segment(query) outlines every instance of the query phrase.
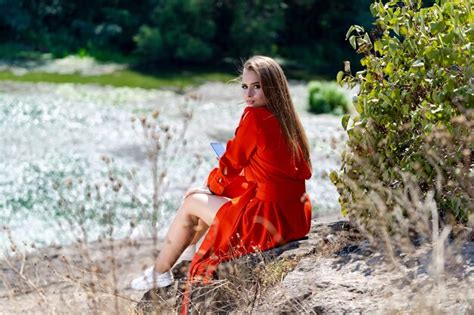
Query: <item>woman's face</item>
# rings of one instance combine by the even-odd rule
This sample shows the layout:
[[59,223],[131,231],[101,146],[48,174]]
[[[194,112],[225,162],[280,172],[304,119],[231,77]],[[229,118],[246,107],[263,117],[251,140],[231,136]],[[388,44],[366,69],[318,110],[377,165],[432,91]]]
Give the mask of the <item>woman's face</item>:
[[243,98],[248,106],[254,107],[267,106],[267,100],[263,92],[261,84],[259,79],[256,73],[252,70],[248,70],[244,69],[242,77],[242,82],[241,82]]

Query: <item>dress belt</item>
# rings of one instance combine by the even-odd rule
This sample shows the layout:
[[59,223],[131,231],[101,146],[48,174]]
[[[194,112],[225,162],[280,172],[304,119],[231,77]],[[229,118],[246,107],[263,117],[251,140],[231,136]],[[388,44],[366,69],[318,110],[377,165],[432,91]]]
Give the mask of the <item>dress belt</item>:
[[269,183],[263,184],[257,183],[256,192],[256,198],[261,200],[270,201],[279,201],[300,200],[306,191],[304,181],[298,181],[296,182],[287,182],[275,184],[276,183]]

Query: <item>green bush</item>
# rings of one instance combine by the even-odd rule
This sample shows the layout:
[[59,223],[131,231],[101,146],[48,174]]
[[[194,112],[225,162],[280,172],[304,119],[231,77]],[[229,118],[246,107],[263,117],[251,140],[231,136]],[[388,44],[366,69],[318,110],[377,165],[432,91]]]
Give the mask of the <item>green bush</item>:
[[212,8],[211,1],[188,1],[174,0],[162,2],[155,7],[152,16],[152,21],[150,25],[143,25],[134,39],[136,43],[138,52],[142,55],[144,61],[155,62],[165,62],[169,61],[176,62],[182,61],[191,62],[197,62],[206,61],[212,58],[214,51],[212,43],[216,28],[216,26],[212,18]]
[[285,64],[291,63],[296,70],[287,74],[302,79],[301,75],[315,74],[329,76],[338,68],[342,58],[355,61],[358,57],[344,40],[345,31],[349,25],[356,24],[370,25],[372,19],[367,6],[368,0],[336,1],[308,0],[289,1],[285,0],[263,1],[179,0],[152,0],[148,1],[106,0],[89,1],[86,6],[82,0],[0,0],[0,43],[10,42],[28,47],[36,51],[53,53],[56,57],[74,53],[82,49],[97,56],[103,51],[119,56],[131,57],[149,68],[154,63],[159,64],[159,68],[171,61],[179,65],[201,62],[230,65],[233,69],[240,60],[255,54],[263,54],[284,59]]
[[[365,56],[360,60],[365,69],[352,76],[347,72],[339,72],[337,76],[339,83],[360,84],[360,91],[354,105],[359,115],[351,120],[346,115],[342,122],[348,133],[347,149],[342,156],[343,165],[339,173],[331,173],[331,178],[338,188],[342,211],[366,224],[379,217],[377,202],[383,204],[387,213],[386,223],[392,232],[408,210],[394,192],[404,190],[412,202],[417,202],[406,184],[407,175],[415,177],[416,187],[421,193],[420,199],[433,194],[437,216],[446,224],[466,223],[473,212],[473,179],[472,158],[473,140],[474,68],[473,63],[474,17],[470,0],[440,1],[429,7],[422,7],[422,1],[406,0],[375,1],[369,8],[376,19],[370,35],[360,26],[354,26],[349,29],[347,36],[352,47]],[[371,197],[373,192],[378,192],[378,201]]]
[[278,52],[286,59],[294,61],[301,69],[329,77],[334,76],[335,69],[339,69],[342,60],[349,60],[354,63],[361,60],[344,39],[348,26],[355,24],[370,26],[373,20],[368,8],[369,0],[334,1],[306,0],[303,1],[285,1],[285,27],[281,30],[278,40]]
[[245,58],[255,54],[274,55],[277,53],[277,40],[279,36],[279,32],[284,28],[284,8],[280,1],[254,1],[250,6],[248,1],[236,1],[233,6],[232,21],[228,35],[230,39],[230,54],[240,58]]
[[333,82],[311,81],[308,86],[309,94],[308,102],[309,104],[309,110],[314,113],[319,114],[324,113],[343,114],[348,112],[349,106],[349,101],[343,89],[335,83]]

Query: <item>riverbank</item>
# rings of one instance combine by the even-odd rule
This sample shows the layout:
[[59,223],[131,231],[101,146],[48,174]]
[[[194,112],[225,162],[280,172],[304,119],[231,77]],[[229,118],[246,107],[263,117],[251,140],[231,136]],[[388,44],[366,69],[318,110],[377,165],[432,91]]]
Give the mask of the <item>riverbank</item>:
[[[0,83],[0,146],[7,149],[0,152],[0,205],[6,205],[0,214],[5,230],[1,231],[2,250],[12,259],[1,259],[0,313],[90,313],[94,310],[107,313],[131,313],[143,294],[128,290],[128,282],[152,263],[160,244],[146,237],[151,229],[149,217],[138,218],[152,207],[131,204],[130,190],[145,201],[152,195],[148,164],[140,131],[131,127],[132,118],[159,112],[160,126],[181,129],[183,113],[193,112],[185,134],[176,144],[186,143],[186,147],[163,164],[174,171],[165,175],[159,221],[156,227],[161,234],[173,215],[185,189],[203,182],[208,172],[216,163],[208,142],[223,141],[231,137],[242,110],[238,84],[208,83],[183,92],[105,87],[94,85],[4,82]],[[340,168],[340,156],[345,144],[346,137],[338,116],[309,114],[306,109],[307,89],[305,83],[291,82],[290,91],[310,141],[314,176],[306,184],[313,206],[313,228],[308,240],[295,252],[290,251],[283,265],[276,264],[274,277],[265,291],[260,291],[250,309],[256,312],[356,313],[408,313],[413,310],[466,314],[472,311],[474,252],[472,241],[466,242],[460,251],[445,250],[451,261],[458,261],[457,266],[446,265],[442,274],[433,271],[429,243],[417,257],[398,257],[405,267],[401,270],[388,263],[381,252],[373,248],[359,235],[350,234],[347,230],[334,230],[332,223],[340,220],[337,192],[328,177],[329,172]],[[84,203],[89,187],[100,187],[110,179],[110,173],[101,171],[105,155],[113,159],[114,176],[125,180],[132,171],[140,186],[135,187],[133,182],[124,181],[130,191],[109,189],[110,193],[103,204]],[[108,209],[123,210],[126,219],[112,223],[107,221]],[[58,186],[65,186],[62,197],[57,192]],[[241,303],[239,311],[247,311],[248,305]],[[111,209],[109,201],[120,201]],[[87,209],[88,216],[82,216],[82,209]],[[198,156],[200,164],[192,164]]]
[[[0,85],[0,146],[6,150],[0,150],[0,204],[4,207],[0,214],[2,224],[9,227],[13,238],[21,245],[34,243],[38,246],[69,244],[82,235],[81,227],[76,224],[81,214],[78,210],[82,204],[88,209],[85,228],[92,239],[108,229],[99,222],[108,206],[107,199],[85,201],[81,196],[85,195],[88,186],[102,185],[109,180],[108,167],[128,190],[108,191],[107,197],[114,201],[114,209],[121,214],[115,224],[114,235],[118,238],[124,238],[129,232],[140,239],[151,235],[150,222],[145,219],[151,208],[152,183],[145,142],[139,124],[133,128],[132,118],[150,115],[154,111],[159,112],[159,126],[168,126],[173,140],[167,152],[178,152],[161,156],[163,170],[167,171],[160,196],[160,215],[157,227],[160,232],[168,225],[181,199],[183,192],[191,186],[201,185],[216,161],[209,143],[215,141],[224,142],[232,136],[243,108],[238,84],[210,82],[188,90],[184,94],[170,91],[106,87],[94,85],[8,82],[1,80]],[[314,176],[306,183],[315,215],[339,212],[338,193],[327,175],[340,167],[340,155],[346,139],[338,117],[331,115],[313,115],[306,110],[307,90],[305,83],[291,82],[290,90],[310,142]],[[0,248],[8,248],[7,237],[1,237]],[[184,123],[182,115],[192,111],[192,119]],[[102,159],[108,157],[114,162],[107,166]],[[186,132],[181,136],[184,126]],[[142,203],[137,205],[136,198]]]
[[67,83],[82,84],[95,84],[103,86],[124,87],[150,89],[169,89],[181,91],[187,88],[198,86],[207,82],[227,82],[235,78],[236,74],[220,70],[202,68],[174,69],[166,69],[151,71],[144,69],[136,69],[124,63],[102,62],[87,56],[69,56],[62,58],[55,58],[48,55],[41,58],[21,60],[0,60],[0,81],[31,82]]

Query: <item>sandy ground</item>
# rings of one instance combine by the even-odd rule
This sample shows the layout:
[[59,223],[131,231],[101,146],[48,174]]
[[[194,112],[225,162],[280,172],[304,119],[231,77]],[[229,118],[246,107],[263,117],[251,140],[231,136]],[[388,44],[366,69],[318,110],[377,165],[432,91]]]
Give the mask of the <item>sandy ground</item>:
[[74,246],[47,248],[26,257],[20,255],[7,262],[3,259],[1,266],[3,282],[0,286],[0,314],[36,313],[85,314],[97,311],[108,313],[115,313],[117,308],[122,313],[130,313],[143,293],[133,291],[128,288],[130,282],[134,277],[138,276],[145,266],[149,266],[153,260],[153,252],[160,245],[153,245],[152,239],[145,239],[138,242],[129,240],[107,241],[95,242],[87,245],[78,243]]

